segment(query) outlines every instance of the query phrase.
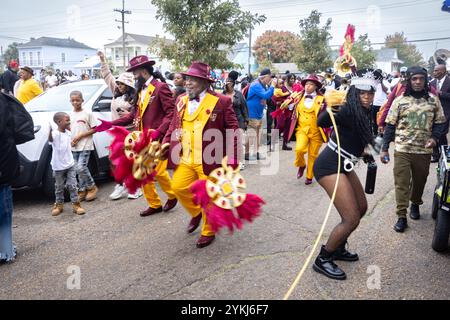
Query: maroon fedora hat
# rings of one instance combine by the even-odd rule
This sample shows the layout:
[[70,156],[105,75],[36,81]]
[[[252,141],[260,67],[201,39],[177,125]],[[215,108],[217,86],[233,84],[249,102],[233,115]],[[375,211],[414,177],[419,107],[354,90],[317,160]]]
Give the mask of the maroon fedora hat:
[[152,66],[156,64],[156,62],[152,60],[150,60],[147,56],[143,55],[139,56],[137,56],[131,60],[129,64],[130,64],[129,69],[128,67],[127,72],[131,72],[135,70],[143,67],[149,65],[147,66]]
[[321,82],[315,74],[311,74],[306,78],[301,81],[302,86],[304,87],[309,80],[317,85],[317,89],[321,89],[322,88],[322,84]]
[[188,76],[198,78],[206,80],[210,82],[215,82],[215,81],[211,76],[211,68],[208,64],[201,62],[195,61],[197,62],[193,62],[187,72],[180,73],[183,74],[181,75]]

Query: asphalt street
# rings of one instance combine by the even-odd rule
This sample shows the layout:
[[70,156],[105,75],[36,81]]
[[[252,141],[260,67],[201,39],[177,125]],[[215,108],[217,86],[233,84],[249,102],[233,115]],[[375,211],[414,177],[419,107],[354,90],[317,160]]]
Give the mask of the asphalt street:
[[[19,254],[15,263],[0,266],[0,299],[232,299],[282,299],[308,256],[323,220],[330,200],[316,182],[311,186],[304,186],[304,180],[297,180],[293,152],[281,152],[279,159],[280,168],[271,174],[264,164],[250,164],[243,173],[248,183],[248,192],[261,195],[266,202],[262,216],[242,230],[231,235],[224,230],[212,245],[198,250],[195,245],[200,231],[188,236],[186,230],[190,217],[180,205],[172,212],[145,218],[139,217],[139,212],[147,207],[144,199],[111,201],[107,198],[114,186],[113,181],[100,183],[99,199],[94,202],[83,204],[88,213],[84,217],[73,216],[68,203],[64,213],[55,219],[50,215],[52,200],[46,199],[36,190],[18,191],[14,193],[14,238]],[[431,169],[425,193],[422,220],[409,222],[410,228],[403,234],[394,233],[393,226],[396,221],[392,167],[379,165],[376,193],[368,198],[370,211],[349,241],[351,250],[360,254],[360,261],[352,263],[342,262],[337,263],[347,272],[348,280],[339,282],[331,280],[314,272],[310,266],[290,299],[450,299],[450,253],[438,254],[431,247],[434,224],[430,214],[433,190],[436,181],[434,164]],[[73,270],[80,270],[80,289],[72,289],[66,286]],[[337,212],[333,210],[322,244],[339,218]],[[366,166],[362,164],[357,170],[364,183]]]

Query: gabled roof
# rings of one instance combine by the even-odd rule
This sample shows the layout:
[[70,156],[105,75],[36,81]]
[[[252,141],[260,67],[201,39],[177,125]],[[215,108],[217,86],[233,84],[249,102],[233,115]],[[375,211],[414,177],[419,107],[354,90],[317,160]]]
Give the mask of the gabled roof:
[[31,40],[27,43],[18,45],[18,48],[37,47],[48,46],[57,47],[70,48],[74,48],[94,50],[96,49],[94,49],[82,43],[81,43],[69,38],[65,39],[46,37],[39,37],[41,38]]
[[[161,39],[161,38],[150,36],[136,34],[126,33],[125,36],[125,41],[128,42],[132,42],[132,41],[136,42],[140,44],[149,45],[156,40]],[[105,45],[105,47],[107,46],[111,46],[122,45],[123,38],[121,35],[116,41]],[[167,42],[173,42],[172,40],[166,39]]]

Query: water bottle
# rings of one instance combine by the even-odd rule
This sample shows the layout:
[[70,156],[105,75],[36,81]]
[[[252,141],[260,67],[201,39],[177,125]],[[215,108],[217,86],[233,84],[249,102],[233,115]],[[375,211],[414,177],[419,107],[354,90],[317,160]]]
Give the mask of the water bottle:
[[377,170],[377,166],[376,162],[370,162],[368,165],[365,190],[366,193],[371,195],[374,194],[376,181]]
[[379,154],[380,154],[383,143],[383,137],[380,133],[374,140],[374,144],[373,147],[376,153]]

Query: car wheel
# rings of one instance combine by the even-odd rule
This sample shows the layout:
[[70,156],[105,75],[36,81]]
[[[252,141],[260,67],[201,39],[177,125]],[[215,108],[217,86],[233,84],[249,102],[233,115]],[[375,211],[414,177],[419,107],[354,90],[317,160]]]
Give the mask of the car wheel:
[[440,209],[437,213],[436,223],[432,245],[433,249],[438,252],[442,252],[448,249],[449,236],[450,232],[450,213]]

